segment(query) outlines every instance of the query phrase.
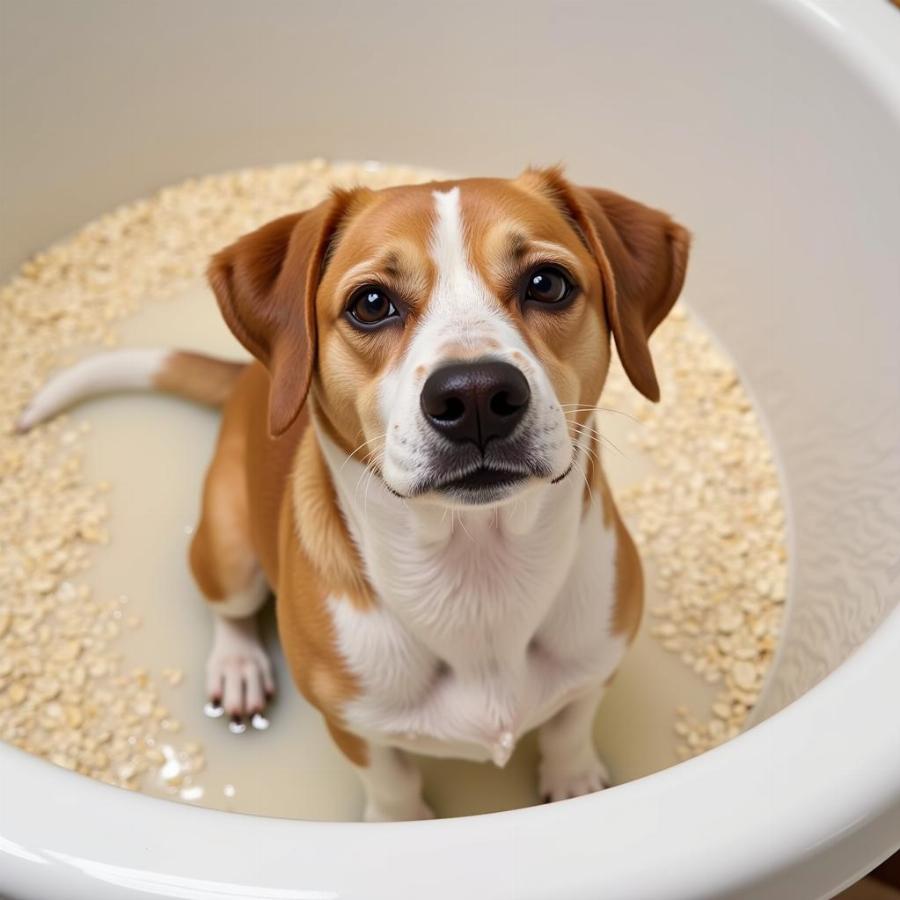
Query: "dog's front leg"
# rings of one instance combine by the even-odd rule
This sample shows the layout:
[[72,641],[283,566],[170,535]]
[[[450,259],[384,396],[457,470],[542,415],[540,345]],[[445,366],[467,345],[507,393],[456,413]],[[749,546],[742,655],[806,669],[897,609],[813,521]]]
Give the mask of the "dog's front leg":
[[260,571],[255,571],[245,588],[235,592],[225,599],[210,603],[214,613],[213,645],[208,658],[206,669],[207,692],[210,702],[207,707],[207,715],[218,716],[223,710],[230,718],[229,728],[236,734],[246,730],[246,720],[250,719],[255,727],[264,727],[268,724],[262,715],[274,691],[272,666],[259,634],[258,613],[268,595],[268,587]]
[[541,758],[539,766],[539,796],[546,802],[579,796],[600,790],[609,785],[609,775],[595,748],[593,734],[593,724],[598,703],[603,692],[602,688],[590,690],[568,704],[539,729],[538,742]]
[[363,784],[365,795],[364,821],[370,822],[399,821],[417,820],[434,818],[434,814],[422,797],[422,774],[409,754],[397,748],[369,743],[367,747],[365,765],[354,764]]

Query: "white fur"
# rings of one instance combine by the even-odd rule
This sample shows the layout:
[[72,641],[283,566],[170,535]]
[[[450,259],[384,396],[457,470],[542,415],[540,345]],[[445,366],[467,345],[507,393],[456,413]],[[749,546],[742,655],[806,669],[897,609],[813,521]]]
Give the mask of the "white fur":
[[54,375],[34,397],[20,417],[17,424],[20,431],[26,431],[80,400],[90,396],[112,391],[148,389],[152,387],[155,375],[161,370],[172,351],[165,349],[123,349],[90,356]]
[[259,712],[266,708],[267,696],[275,690],[270,660],[259,637],[256,615],[241,619],[234,619],[216,615],[214,619],[214,633],[213,646],[207,661],[206,672],[206,684],[208,697],[219,699],[227,714],[238,719]]
[[435,815],[421,797],[422,777],[418,768],[405,754],[392,747],[374,745],[369,747],[367,766],[357,767],[366,795],[363,817],[366,822],[401,821],[432,819]]
[[[603,685],[617,668],[628,642],[614,632],[616,531],[605,526],[601,506],[593,498],[585,511],[583,500],[586,448],[573,443],[550,380],[497,299],[492,297],[467,258],[459,188],[435,194],[436,224],[431,246],[438,276],[434,294],[402,360],[381,379],[380,404],[387,435],[380,479],[317,430],[336,488],[338,501],[379,602],[375,609],[362,611],[340,596],[328,598],[338,649],[362,690],[341,712],[347,728],[367,738],[374,756],[362,774],[367,796],[367,817],[409,818],[419,811],[416,783],[400,750],[506,763],[523,733],[541,725],[541,789],[554,799],[602,788],[608,778],[593,746],[592,719]],[[552,473],[561,476],[574,461],[574,471],[562,479],[534,477],[491,506],[455,505],[438,493],[407,501],[401,497],[428,468],[437,438],[420,413],[421,384],[433,369],[453,359],[487,356],[516,364],[528,379],[533,398],[522,426],[533,454],[542,455]]]
[[555,801],[569,798],[600,790],[610,783],[608,771],[598,755],[593,740],[593,721],[602,691],[588,689],[583,695],[572,702],[544,724],[539,731],[538,741],[541,758],[539,766],[539,794],[542,798]]
[[209,606],[217,615],[229,618],[245,618],[258,612],[264,604],[270,592],[269,585],[261,568],[257,568],[246,587],[221,600],[209,602]]
[[586,690],[596,689],[615,671],[627,646],[623,637],[611,633],[615,598],[615,531],[604,527],[601,508],[594,502],[582,517],[583,479],[574,476],[557,485],[544,485],[524,501],[533,508],[528,529],[521,529],[516,501],[497,508],[448,513],[398,499],[375,481],[367,483],[365,469],[321,435],[322,444],[337,485],[339,501],[381,604],[375,611],[361,611],[339,597],[329,598],[339,650],[362,686],[362,694],[342,711],[349,727],[373,740],[429,754],[506,762],[520,735],[544,722]]
[[[523,733],[545,723],[545,786],[551,795],[601,786],[605,774],[593,748],[590,721],[603,684],[616,669],[627,645],[624,637],[614,634],[616,532],[604,526],[601,507],[593,501],[583,510],[585,447],[573,445],[549,379],[498,301],[491,296],[467,258],[458,187],[435,195],[436,223],[431,252],[438,272],[437,286],[403,360],[381,382],[381,407],[388,433],[382,481],[319,432],[319,438],[335,482],[339,502],[380,604],[373,610],[361,611],[341,597],[328,598],[339,650],[363,690],[342,712],[347,726],[376,744],[436,755],[488,759],[503,766]],[[533,395],[526,429],[539,435],[535,446],[561,475],[575,459],[575,471],[561,481],[533,478],[503,502],[488,506],[451,507],[439,496],[407,501],[397,496],[429,462],[429,442],[434,438],[418,407],[424,372],[467,353],[477,359],[487,338],[493,343],[489,354],[517,364],[527,376]],[[561,747],[574,747],[572,767],[567,766]]]
[[541,365],[498,300],[494,298],[470,262],[465,243],[459,187],[446,192],[435,192],[436,225],[431,241],[431,253],[438,275],[432,297],[402,360],[382,378],[379,389],[380,407],[385,425],[385,445],[381,465],[383,477],[392,489],[405,496],[429,468],[433,455],[443,440],[422,417],[419,399],[424,382],[434,369],[453,360],[486,357],[515,364],[528,379],[532,400],[517,432],[528,437],[533,455],[542,458],[552,473],[561,475],[571,462],[572,449],[564,417],[550,382]]
[[214,617],[213,644],[208,657],[206,669],[208,698],[221,700],[221,707],[207,706],[208,714],[215,716],[223,710],[232,717],[231,730],[241,733],[246,727],[242,717],[254,715],[254,724],[258,727],[259,716],[267,705],[268,696],[275,690],[271,662],[259,636],[257,614],[269,596],[269,586],[261,569],[256,570],[246,587],[221,600],[208,602]]

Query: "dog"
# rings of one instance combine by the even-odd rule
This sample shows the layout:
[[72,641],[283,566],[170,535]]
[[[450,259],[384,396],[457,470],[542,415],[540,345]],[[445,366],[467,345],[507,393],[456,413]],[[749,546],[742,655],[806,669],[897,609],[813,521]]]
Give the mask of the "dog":
[[666,214],[612,192],[576,186],[552,168],[527,170],[515,180],[469,179],[383,189],[336,190],[319,206],[268,223],[213,256],[207,276],[226,323],[255,360],[242,365],[169,350],[122,350],[91,358],[53,378],[26,410],[19,424],[24,430],[85,395],[115,388],[155,388],[224,407],[221,430],[203,490],[202,511],[189,554],[194,577],[214,616],[214,640],[207,667],[208,697],[240,731],[246,718],[263,712],[276,687],[255,619],[271,590],[276,595],[278,632],[296,686],[321,713],[335,743],[361,776],[367,822],[431,818],[410,752],[506,763],[523,733],[538,728],[538,796],[559,801],[608,786],[609,776],[594,746],[592,725],[598,703],[638,629],[644,603],[641,563],[604,478],[594,414],[610,364],[612,341],[633,387],[654,402],[660,394],[647,340],[677,300],[685,277],[691,236]]

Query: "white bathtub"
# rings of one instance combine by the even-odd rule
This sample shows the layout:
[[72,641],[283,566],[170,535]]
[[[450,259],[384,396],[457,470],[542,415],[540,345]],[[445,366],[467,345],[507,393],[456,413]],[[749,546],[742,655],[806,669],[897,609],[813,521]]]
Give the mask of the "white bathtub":
[[0,745],[0,893],[13,898],[92,900],[131,897],[405,900],[627,898],[810,898],[830,896],[900,847],[900,198],[900,14],[884,0],[662,0],[428,4],[194,0],[189,4],[33,1],[4,7],[0,72],[4,85],[0,265],[8,270],[30,253],[104,210],[187,175],[314,156],[400,161],[477,174],[512,173],[528,163],[566,160],[573,178],[611,186],[671,210],[697,234],[688,290],[692,304],[735,356],[772,431],[789,499],[791,532],[791,611],[784,644],[752,730],[718,750],[650,777],[580,800],[488,816],[395,825],[329,824],[257,818],[191,808],[111,789]]

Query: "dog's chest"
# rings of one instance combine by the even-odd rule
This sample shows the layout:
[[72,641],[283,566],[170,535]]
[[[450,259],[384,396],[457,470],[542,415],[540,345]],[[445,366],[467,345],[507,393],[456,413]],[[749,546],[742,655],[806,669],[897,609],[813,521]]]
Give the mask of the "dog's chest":
[[549,717],[575,693],[615,670],[625,645],[611,633],[610,624],[615,597],[615,535],[603,527],[599,510],[592,508],[582,517],[580,509],[567,516],[551,511],[524,533],[515,533],[488,518],[460,523],[450,535],[428,539],[395,528],[366,539],[368,569],[381,601],[379,608],[363,612],[334,597],[331,606],[340,651],[362,690],[343,712],[348,725],[358,732],[429,754],[497,758],[498,741],[510,742]]

